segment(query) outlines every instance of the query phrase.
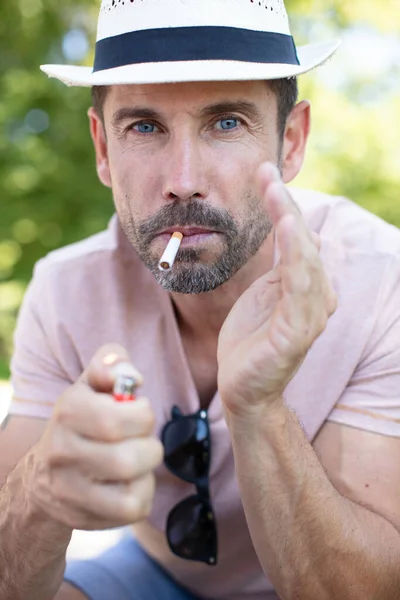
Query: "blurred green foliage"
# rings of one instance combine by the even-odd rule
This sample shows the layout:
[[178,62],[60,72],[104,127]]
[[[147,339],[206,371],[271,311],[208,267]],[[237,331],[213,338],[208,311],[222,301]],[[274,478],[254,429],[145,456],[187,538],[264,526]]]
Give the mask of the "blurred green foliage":
[[[98,183],[87,123],[86,111],[90,104],[90,90],[83,88],[67,88],[57,81],[48,79],[37,67],[43,63],[73,62],[71,53],[83,64],[91,64],[99,0],[14,0],[0,6],[0,188],[1,208],[0,231],[0,377],[7,377],[16,315],[35,262],[50,250],[83,238],[104,228],[113,211],[110,193]],[[348,196],[389,221],[400,226],[400,119],[398,115],[400,92],[393,83],[400,80],[400,61],[383,74],[367,66],[371,48],[360,48],[360,69],[336,79],[328,67],[318,70],[301,78],[302,95],[312,100],[314,120],[307,162],[296,184]],[[292,18],[292,28],[298,43],[344,36],[349,40],[348,31],[369,31],[374,41],[395,40],[400,28],[398,0],[327,0],[287,0],[287,6]],[[346,64],[346,57],[343,49],[331,64]]]

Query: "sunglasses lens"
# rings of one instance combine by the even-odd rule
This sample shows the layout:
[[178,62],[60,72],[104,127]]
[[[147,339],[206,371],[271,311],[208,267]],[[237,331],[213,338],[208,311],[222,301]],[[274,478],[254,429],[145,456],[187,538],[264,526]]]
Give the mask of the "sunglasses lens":
[[216,565],[217,547],[217,540],[215,518],[211,506],[207,503],[201,500],[196,496],[191,496],[178,504],[171,512],[168,517],[167,528],[167,537],[171,550],[177,555],[186,559],[204,562],[210,565]]
[[209,451],[209,433],[207,421],[197,417],[191,417],[189,418],[184,418],[169,422],[164,429],[162,436],[165,453],[165,462],[168,467],[173,473],[189,482],[194,482],[208,474],[210,458]]

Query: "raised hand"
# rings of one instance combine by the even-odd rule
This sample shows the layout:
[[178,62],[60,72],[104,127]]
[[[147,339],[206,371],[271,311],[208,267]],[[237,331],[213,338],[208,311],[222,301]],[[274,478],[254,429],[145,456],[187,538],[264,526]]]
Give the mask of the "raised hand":
[[264,199],[265,208],[273,224],[281,260],[276,267],[254,283],[237,301],[227,318],[220,333],[218,348],[218,387],[225,409],[239,415],[246,415],[246,411],[256,411],[281,399],[284,390],[300,366],[313,343],[326,327],[329,318],[336,309],[336,296],[325,272],[319,253],[319,237],[308,230],[298,209],[284,185],[275,166],[265,162],[260,168],[257,177],[260,197]]

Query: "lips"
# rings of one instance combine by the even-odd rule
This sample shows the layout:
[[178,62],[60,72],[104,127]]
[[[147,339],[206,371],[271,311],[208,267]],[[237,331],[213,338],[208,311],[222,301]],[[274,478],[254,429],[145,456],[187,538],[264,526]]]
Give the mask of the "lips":
[[186,237],[189,236],[204,234],[216,233],[216,231],[203,228],[195,227],[179,227],[174,228],[170,228],[163,231],[158,235],[169,234],[171,235],[176,232],[182,233],[182,235]]

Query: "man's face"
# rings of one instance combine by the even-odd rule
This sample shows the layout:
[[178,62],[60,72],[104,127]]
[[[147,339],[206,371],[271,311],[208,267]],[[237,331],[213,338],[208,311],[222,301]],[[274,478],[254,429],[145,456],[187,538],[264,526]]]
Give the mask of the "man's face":
[[[277,130],[277,99],[264,82],[199,83],[125,86],[115,86],[110,89],[104,108],[107,162],[116,208],[125,233],[143,261],[166,290],[175,292],[196,294],[213,290],[229,279],[256,254],[271,231],[271,225],[262,203],[255,190],[254,178],[257,167],[266,160],[279,165],[280,142]],[[182,230],[184,237],[173,270],[165,273],[159,271],[158,262],[172,234],[175,230]]]

